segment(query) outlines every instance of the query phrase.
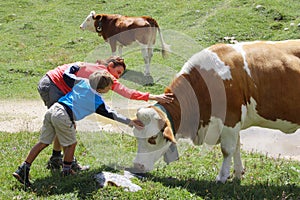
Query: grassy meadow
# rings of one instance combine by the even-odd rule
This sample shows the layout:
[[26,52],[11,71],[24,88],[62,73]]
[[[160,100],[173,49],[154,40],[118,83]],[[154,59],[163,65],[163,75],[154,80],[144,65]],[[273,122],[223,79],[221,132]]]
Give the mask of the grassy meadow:
[[[97,59],[106,59],[110,54],[110,49],[107,43],[95,33],[80,30],[79,26],[92,9],[99,13],[115,13],[131,16],[149,15],[157,20],[163,32],[165,42],[171,46],[172,51],[167,59],[163,59],[159,50],[160,44],[158,39],[155,49],[151,69],[155,85],[147,86],[140,84],[138,77],[143,71],[143,61],[138,45],[124,48],[124,56],[128,70],[120,81],[129,87],[158,94],[167,86],[174,75],[191,55],[210,45],[220,42],[230,43],[223,37],[233,37],[239,41],[300,39],[300,17],[299,13],[300,1],[292,0],[213,0],[151,1],[121,0],[110,1],[106,0],[97,1],[45,0],[0,1],[0,100],[34,100],[40,98],[36,89],[38,81],[47,71],[65,63],[80,61],[93,62]],[[125,134],[112,134],[99,131],[99,133],[78,133],[79,142],[76,155],[81,163],[89,163],[92,169],[69,179],[62,178],[56,173],[52,174],[44,167],[52,151],[49,146],[34,162],[32,171],[33,189],[25,190],[11,175],[23,160],[32,146],[38,141],[39,132],[26,132],[12,133],[0,132],[0,156],[1,182],[0,199],[300,199],[300,162],[275,158],[269,158],[265,155],[243,152],[242,157],[247,173],[241,181],[230,180],[225,184],[216,184],[215,179],[221,164],[222,158],[219,146],[207,148],[190,146],[184,143],[179,146],[181,156],[180,160],[167,166],[162,163],[158,164],[157,168],[143,179],[132,180],[144,189],[135,193],[125,192],[122,188],[110,187],[98,189],[92,175],[103,170],[123,173],[121,168],[131,162],[137,145],[135,139]]]

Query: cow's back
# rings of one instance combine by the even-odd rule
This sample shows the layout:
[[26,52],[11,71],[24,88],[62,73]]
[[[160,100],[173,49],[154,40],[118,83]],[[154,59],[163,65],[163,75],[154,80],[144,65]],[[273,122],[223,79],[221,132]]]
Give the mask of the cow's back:
[[[300,119],[299,115],[300,111],[300,79],[300,40],[293,41],[273,42],[260,42],[244,43],[232,45],[228,45],[214,46],[210,48],[213,52],[217,53],[218,57],[223,61],[225,65],[229,66],[232,79],[224,80],[226,90],[228,105],[228,114],[233,115],[237,113],[242,116],[238,121],[244,116],[246,121],[249,125],[259,125],[271,128],[275,122],[283,121],[300,125]],[[247,106],[246,112],[252,109],[251,113],[242,113],[243,111],[240,107]],[[282,131],[290,132],[289,128],[283,127]],[[227,116],[228,121],[232,120],[232,116]],[[277,126],[287,126],[282,124]],[[294,127],[290,129],[294,132]],[[232,102],[236,103],[235,106]]]
[[[192,112],[190,118],[199,117],[199,122],[194,126],[204,126],[214,117],[222,120],[225,126],[230,127],[234,127],[239,124],[242,129],[255,125],[263,127],[274,128],[286,132],[292,132],[300,127],[300,103],[300,61],[299,57],[300,53],[300,41],[287,41],[285,42],[256,42],[240,43],[232,45],[228,44],[220,44],[214,45],[194,55],[184,66],[178,76],[170,86],[168,91],[175,92],[179,99],[185,99],[179,101],[181,118],[184,114],[187,119]],[[198,102],[192,102],[192,96],[186,94],[190,88],[194,88],[190,93],[196,97]],[[198,109],[200,114],[195,115]]]
[[[101,33],[101,34],[105,40],[109,39],[118,41],[121,44],[125,46],[130,45],[132,42],[137,41],[142,44],[154,44],[155,42],[156,33],[157,27],[157,23],[153,18],[145,16],[139,17],[132,17],[124,16],[116,14],[110,15],[106,14],[102,14],[101,21],[103,27]],[[96,25],[100,22],[95,22]]]

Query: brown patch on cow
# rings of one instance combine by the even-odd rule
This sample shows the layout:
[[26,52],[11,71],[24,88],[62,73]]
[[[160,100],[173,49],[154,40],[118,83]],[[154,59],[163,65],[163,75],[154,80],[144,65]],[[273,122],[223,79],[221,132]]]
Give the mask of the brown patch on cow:
[[261,42],[244,45],[250,70],[251,70],[251,75],[256,88],[254,92],[255,99],[257,103],[257,110],[259,115],[267,119],[274,121],[278,119],[289,121],[300,125],[300,119],[299,115],[300,111],[300,88],[300,40],[290,41],[273,43]]
[[177,98],[169,87],[168,86],[165,90],[165,93],[173,93],[173,97],[172,95],[173,100],[172,102],[167,104],[168,103],[160,103],[169,113],[171,116],[173,121],[175,132],[177,132],[179,128],[181,119],[181,107]]
[[149,138],[148,139],[148,143],[152,144],[153,145],[157,144],[156,143],[157,136],[153,136]]
[[98,14],[93,16],[95,28],[99,35],[103,37],[105,41],[109,42],[112,52],[116,52],[117,42],[125,46],[127,46],[136,41],[143,44],[150,45],[150,44],[154,45],[156,40],[156,34],[158,30],[161,39],[162,45],[162,56],[166,57],[168,49],[168,45],[164,43],[162,37],[159,26],[156,20],[148,16],[134,17],[124,16],[117,14]]
[[151,26],[154,24],[150,24],[147,20],[144,20],[148,18],[136,17],[130,17],[119,15],[99,14],[94,17],[95,21],[94,24],[96,28],[101,24],[101,31],[97,33],[104,38],[104,40],[109,42],[114,53],[116,50],[117,41],[121,43],[122,45],[126,46],[131,44],[135,41],[138,41],[143,44],[155,44],[156,34],[156,26]]
[[224,123],[226,126],[233,127],[241,120],[241,109],[242,105],[245,105],[250,102],[250,98],[255,96],[255,86],[253,81],[247,73],[244,68],[244,61],[241,52],[237,51],[229,45],[218,44],[208,48],[217,54],[220,60],[224,62],[226,66],[229,66],[232,79],[228,80],[224,80],[223,83],[225,87],[226,99],[226,115]]
[[242,46],[246,54],[246,61],[252,76],[250,76],[245,72],[243,60],[241,54],[228,45],[221,44],[210,47],[210,50],[214,51],[225,64],[230,67],[232,78],[230,81],[225,81],[228,106],[225,125],[231,125],[240,120],[241,112],[241,105],[249,103],[251,96],[257,103],[256,109],[259,115],[268,120],[276,121],[278,119],[285,120],[293,123],[300,124],[300,104],[295,102],[300,102],[300,89],[298,89],[300,85],[300,40],[296,41],[276,42],[259,42],[247,43]]

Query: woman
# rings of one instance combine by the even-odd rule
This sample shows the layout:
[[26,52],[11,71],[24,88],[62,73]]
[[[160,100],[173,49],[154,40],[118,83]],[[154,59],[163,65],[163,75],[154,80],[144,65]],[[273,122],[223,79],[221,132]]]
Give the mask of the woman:
[[[126,69],[126,66],[123,59],[117,56],[113,56],[103,61],[101,60],[96,63],[91,63],[81,62],[66,64],[49,71],[47,73],[40,81],[38,85],[38,90],[42,99],[47,107],[50,108],[58,99],[66,94],[71,91],[71,88],[64,79],[64,75],[65,71],[70,69],[73,66],[78,66],[80,70],[75,73],[75,76],[88,79],[91,74],[99,69],[106,70],[114,77],[112,88],[113,91],[121,95],[126,98],[134,100],[142,100],[146,101],[151,100],[155,100],[162,103],[170,103],[173,99],[167,94],[154,95],[147,92],[142,92],[132,89],[130,89],[120,83],[117,79],[119,79]],[[53,151],[49,161],[48,160],[47,168],[52,169],[58,169],[62,166],[62,162],[61,147],[56,137],[53,144]],[[82,166],[78,164],[75,158],[72,164],[72,169],[76,171],[81,170],[85,170],[89,169],[89,166]]]

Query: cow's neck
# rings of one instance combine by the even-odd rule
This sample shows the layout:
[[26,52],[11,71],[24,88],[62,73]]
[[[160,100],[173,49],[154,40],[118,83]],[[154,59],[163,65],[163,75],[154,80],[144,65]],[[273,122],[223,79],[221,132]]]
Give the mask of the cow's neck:
[[174,136],[176,133],[173,119],[169,111],[167,110],[166,109],[164,106],[158,103],[157,102],[154,106],[158,108],[165,113],[167,117],[170,122]]

